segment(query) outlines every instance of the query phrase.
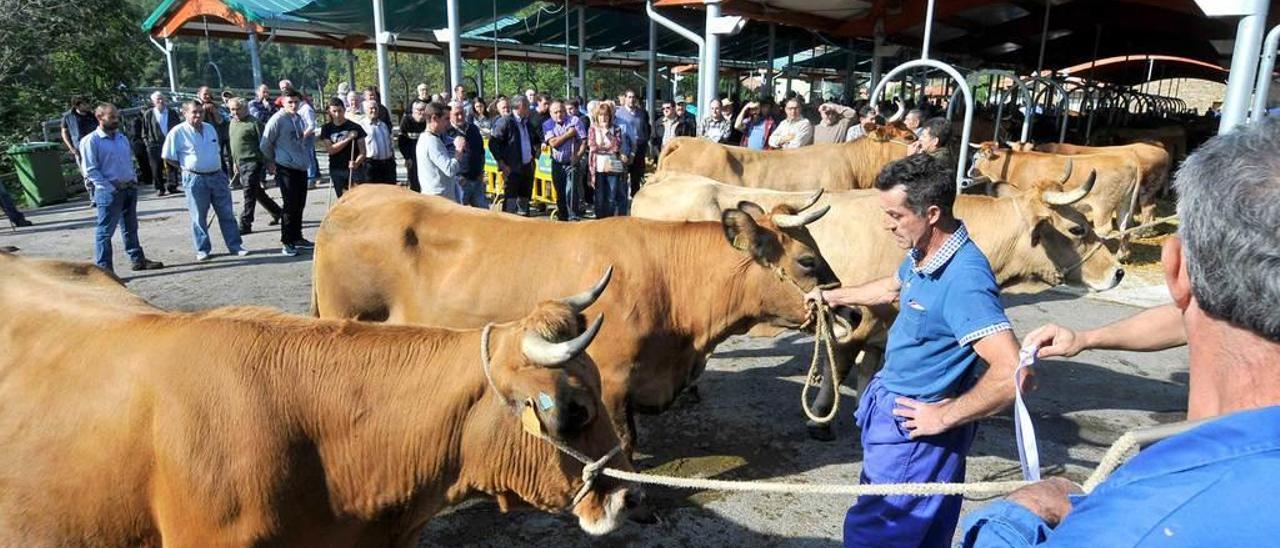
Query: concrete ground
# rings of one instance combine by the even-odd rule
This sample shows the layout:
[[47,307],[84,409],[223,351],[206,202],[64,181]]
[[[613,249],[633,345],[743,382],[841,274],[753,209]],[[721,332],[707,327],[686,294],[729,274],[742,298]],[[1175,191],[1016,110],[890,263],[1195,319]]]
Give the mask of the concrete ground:
[[[661,416],[640,416],[638,468],[656,473],[724,479],[827,483],[856,483],[862,457],[851,415],[856,403],[853,391],[846,390],[836,428],[839,440],[825,444],[807,439],[797,400],[810,355],[810,339],[794,334],[772,338],[734,337],[719,347],[699,383],[701,402],[682,401]],[[839,543],[844,512],[852,501],[843,497],[693,492],[651,487],[647,491],[660,522],[653,525],[628,524],[605,540],[587,537],[570,517],[527,512],[499,513],[495,504],[480,500],[462,505],[431,521],[421,546],[830,546]],[[1029,396],[1045,473],[1081,480],[1091,472],[1108,445],[1127,429],[1180,420],[1185,414],[1188,364],[1185,349],[1154,353],[1090,352],[1070,360],[1051,360],[1039,366],[1039,390]],[[183,196],[159,197],[144,190],[139,207],[141,241],[149,258],[167,263],[163,270],[132,274],[116,236],[116,269],[132,290],[163,308],[189,310],[236,304],[264,305],[306,314],[310,297],[310,256],[284,257],[279,254],[279,233],[261,213],[253,233],[244,237],[249,257],[228,256],[215,227],[213,260],[196,263]],[[25,255],[92,261],[93,211],[81,200],[29,212],[35,226],[14,231],[0,228],[0,246],[19,246]],[[1019,334],[1050,321],[1084,329],[1136,313],[1135,307],[1056,290],[1031,296],[1007,296],[1008,311]],[[1017,451],[1008,414],[982,421],[968,468],[969,481],[1018,479]],[[323,186],[309,194],[303,234],[310,239],[332,199],[331,188]],[[1139,295],[1144,306],[1168,297],[1145,281],[1127,281],[1121,289]],[[968,500],[966,512],[986,501]]]

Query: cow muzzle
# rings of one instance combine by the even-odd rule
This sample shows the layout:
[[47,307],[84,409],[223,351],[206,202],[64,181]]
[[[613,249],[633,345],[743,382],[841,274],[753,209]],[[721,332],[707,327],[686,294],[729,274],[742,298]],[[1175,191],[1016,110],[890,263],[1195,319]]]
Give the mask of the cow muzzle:
[[636,512],[642,512],[644,496],[643,490],[632,486],[620,486],[603,493],[594,493],[586,497],[574,507],[573,512],[578,518],[580,529],[593,536],[600,536],[608,534],[619,528],[628,516]]

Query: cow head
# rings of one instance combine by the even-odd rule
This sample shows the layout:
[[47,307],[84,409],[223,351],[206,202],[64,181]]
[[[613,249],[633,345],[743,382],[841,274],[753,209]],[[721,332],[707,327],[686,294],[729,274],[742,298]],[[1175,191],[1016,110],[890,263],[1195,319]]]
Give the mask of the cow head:
[[608,282],[612,269],[594,287],[585,293],[557,301],[542,302],[523,320],[495,327],[487,344],[490,352],[489,385],[483,399],[468,419],[467,439],[479,441],[463,448],[468,477],[475,488],[495,496],[504,511],[513,504],[523,503],[548,511],[571,510],[585,531],[596,536],[613,531],[642,498],[641,491],[601,475],[576,505],[572,501],[584,484],[582,463],[556,447],[557,442],[593,460],[614,453],[605,466],[631,471],[630,460],[618,448],[620,443],[601,400],[601,383],[597,367],[585,351],[603,324],[599,315],[588,325],[581,311],[594,302]]
[[742,201],[734,209],[724,210],[721,218],[725,236],[733,247],[744,255],[745,289],[749,295],[758,295],[756,317],[780,327],[795,328],[804,323],[807,315],[804,294],[818,286],[839,282],[824,259],[806,225],[819,219],[828,212],[829,206],[813,207],[821,195],[819,191],[797,207],[785,204],[777,206],[768,214],[756,203]]
[[[1104,239],[1094,232],[1092,225],[1085,215],[1071,206],[1091,193],[1097,174],[1092,171],[1084,184],[1070,191],[1063,191],[1062,186],[1070,176],[1073,164],[1068,160],[1062,180],[1042,181],[1026,191],[1020,191],[1006,183],[996,183],[992,191],[1003,200],[1013,201],[1020,223],[1019,233],[1011,245],[996,253],[1009,253],[1001,262],[1010,265],[1008,272],[1001,273],[1014,280],[1001,280],[1006,284],[1041,287],[1065,284],[1083,286],[1096,291],[1112,289],[1125,275],[1115,256],[1117,241]],[[990,219],[999,224],[1009,220]]]

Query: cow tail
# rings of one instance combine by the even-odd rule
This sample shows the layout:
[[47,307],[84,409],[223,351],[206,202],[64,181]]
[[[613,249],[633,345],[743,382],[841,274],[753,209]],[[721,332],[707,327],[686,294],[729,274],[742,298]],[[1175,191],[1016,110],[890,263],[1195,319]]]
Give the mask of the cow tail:
[[315,287],[314,276],[313,278],[313,283],[311,295],[310,311],[311,317],[319,317],[318,305],[318,301]]
[[1139,204],[1139,198],[1142,190],[1145,177],[1141,160],[1135,154],[1136,178],[1130,201],[1130,206],[1124,219],[1120,220],[1119,228],[1122,234],[1130,226],[1137,213],[1137,209]]

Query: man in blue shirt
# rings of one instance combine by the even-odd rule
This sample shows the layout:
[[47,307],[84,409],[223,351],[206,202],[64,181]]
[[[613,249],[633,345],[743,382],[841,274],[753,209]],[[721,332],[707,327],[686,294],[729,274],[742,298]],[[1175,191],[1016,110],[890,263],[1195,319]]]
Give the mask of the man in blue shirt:
[[[964,224],[951,213],[956,194],[951,174],[944,164],[926,155],[914,155],[887,165],[876,180],[887,228],[907,255],[895,275],[857,287],[815,291],[808,297],[836,305],[868,306],[898,302],[900,311],[888,335],[884,366],[863,391],[855,417],[862,430],[863,466],[860,479],[863,484],[914,482],[964,482],[966,458],[976,431],[975,421],[1003,410],[1014,398],[1012,375],[1018,360],[1018,347],[1000,300],[999,290],[986,257],[969,238]],[[941,547],[950,544],[959,516],[961,497],[863,496],[847,512],[844,527],[845,547]],[[979,357],[990,365],[977,379]]]
[[222,144],[215,128],[202,122],[204,109],[198,101],[187,101],[182,111],[186,121],[176,126],[166,136],[162,151],[163,158],[181,172],[181,181],[187,200],[197,261],[209,260],[212,247],[208,232],[209,224],[208,213],[212,205],[225,244],[229,252],[238,256],[246,256],[249,252],[244,248],[234,211],[229,179],[222,169],[221,156]]
[[138,238],[137,207],[137,178],[134,169],[131,143],[120,130],[120,116],[115,105],[104,103],[94,109],[98,127],[80,139],[78,153],[86,182],[94,188],[92,199],[96,210],[95,249],[95,264],[106,271],[114,273],[111,240],[117,226],[120,226],[126,250],[135,271],[163,268],[163,263],[147,259]]
[[[1276,477],[1280,477],[1280,314],[1280,267],[1275,254],[1280,247],[1280,178],[1280,121],[1269,121],[1209,140],[1183,163],[1175,180],[1181,224],[1177,236],[1165,241],[1162,258],[1166,281],[1184,330],[1191,360],[1187,418],[1209,422],[1153,445],[1129,461],[1085,498],[1068,496],[1079,489],[1063,478],[1053,478],[1015,491],[1008,499],[977,510],[966,518],[962,546],[1274,546],[1280,517],[1268,500],[1274,498]],[[1131,345],[1136,348],[1156,348],[1179,343],[1178,329],[1160,329],[1169,311],[1163,308],[1145,312],[1150,333]],[[1108,342],[1074,341],[1074,334],[1051,329],[1035,340],[1066,354],[1082,346],[1108,346]]]

